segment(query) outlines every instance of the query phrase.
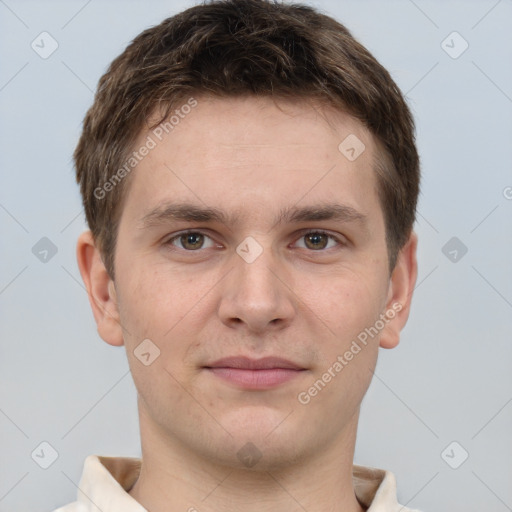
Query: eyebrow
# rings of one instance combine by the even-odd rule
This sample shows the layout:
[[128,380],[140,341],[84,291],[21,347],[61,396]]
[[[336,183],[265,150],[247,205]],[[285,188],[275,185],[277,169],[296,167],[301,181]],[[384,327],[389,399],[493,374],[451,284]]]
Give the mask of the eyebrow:
[[[199,206],[191,203],[164,203],[143,216],[140,221],[140,228],[144,229],[154,227],[174,221],[199,222],[216,222],[227,225],[236,225],[240,220],[241,216],[235,212],[230,214],[216,208]],[[364,225],[367,220],[366,216],[350,206],[332,203],[297,208],[296,206],[282,209],[274,220],[273,226],[281,224],[333,220],[346,223],[355,222]]]

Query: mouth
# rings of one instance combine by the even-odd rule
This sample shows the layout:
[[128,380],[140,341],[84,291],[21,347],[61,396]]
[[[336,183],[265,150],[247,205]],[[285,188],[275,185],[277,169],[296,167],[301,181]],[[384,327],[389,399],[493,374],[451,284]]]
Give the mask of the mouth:
[[253,359],[245,357],[229,357],[221,359],[203,367],[203,368],[214,376],[244,389],[252,389],[256,390],[267,389],[283,384],[303,374],[307,369],[285,359],[273,357],[268,357],[260,359]]

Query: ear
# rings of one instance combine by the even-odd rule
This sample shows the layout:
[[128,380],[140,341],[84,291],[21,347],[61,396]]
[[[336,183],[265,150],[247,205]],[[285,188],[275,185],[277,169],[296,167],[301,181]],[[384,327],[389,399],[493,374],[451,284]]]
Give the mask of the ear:
[[390,279],[386,309],[388,321],[381,334],[380,341],[381,348],[393,348],[398,345],[400,338],[400,333],[407,321],[409,315],[412,296],[417,277],[417,259],[416,255],[417,245],[417,235],[412,231],[407,242],[400,251]]
[[114,281],[110,277],[103,263],[100,252],[95,243],[91,231],[86,231],[80,235],[77,244],[77,260],[80,272],[86,288],[92,310],[97,326],[98,333],[105,342],[115,346],[120,346],[124,344],[122,329],[119,320],[119,312]]

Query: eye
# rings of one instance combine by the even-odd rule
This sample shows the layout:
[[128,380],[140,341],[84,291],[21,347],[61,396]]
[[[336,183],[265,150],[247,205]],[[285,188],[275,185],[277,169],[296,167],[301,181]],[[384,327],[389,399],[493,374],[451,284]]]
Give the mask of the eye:
[[[166,241],[164,245],[170,245],[179,249],[189,252],[199,251],[201,249],[205,249],[215,247],[215,242],[207,235],[199,231],[187,231],[175,235]],[[338,238],[331,234],[321,231],[310,231],[303,234],[296,243],[296,247],[317,251],[321,251],[335,247],[343,244]]]
[[298,247],[319,251],[331,248],[337,245],[340,245],[341,243],[335,236],[325,232],[321,231],[311,231],[302,235],[299,240],[304,240],[304,245]]
[[214,246],[214,242],[206,235],[200,232],[196,231],[188,231],[174,236],[167,241],[165,245],[171,245],[182,249],[188,251],[198,251],[196,250],[212,247]]

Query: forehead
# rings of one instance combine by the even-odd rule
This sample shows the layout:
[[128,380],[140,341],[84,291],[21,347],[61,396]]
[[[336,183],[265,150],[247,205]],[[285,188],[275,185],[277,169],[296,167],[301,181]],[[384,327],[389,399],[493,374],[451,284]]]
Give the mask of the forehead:
[[229,98],[195,97],[193,101],[184,100],[163,123],[140,134],[135,145],[135,151],[147,147],[131,174],[123,214],[134,220],[145,215],[159,204],[178,199],[205,205],[235,210],[242,215],[257,207],[263,211],[281,209],[294,203],[323,200],[331,203],[340,201],[357,210],[368,209],[368,199],[377,201],[374,170],[375,146],[373,136],[359,121],[347,114],[322,105],[304,101],[280,101],[276,104],[272,99],[255,97]]
[[[361,122],[347,113],[312,99],[273,99],[269,97],[248,96],[220,98],[209,96],[202,96],[196,99],[184,99],[174,106],[169,116],[157,126],[140,134],[138,143],[142,143],[145,136],[149,134],[159,146],[168,142],[180,147],[185,140],[194,145],[201,153],[228,150],[240,154],[250,151],[252,155],[274,151],[287,152],[288,160],[293,152],[297,152],[297,160],[301,155],[300,150],[308,151],[312,146],[320,150],[337,148],[339,142],[350,134],[355,135],[373,145],[373,137]],[[158,119],[153,113],[152,120]]]

